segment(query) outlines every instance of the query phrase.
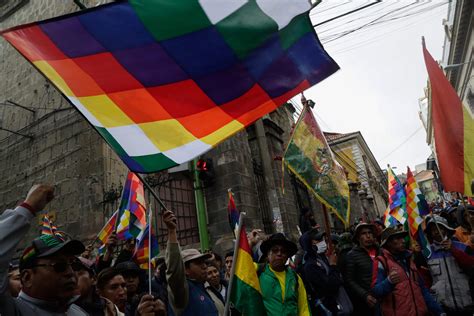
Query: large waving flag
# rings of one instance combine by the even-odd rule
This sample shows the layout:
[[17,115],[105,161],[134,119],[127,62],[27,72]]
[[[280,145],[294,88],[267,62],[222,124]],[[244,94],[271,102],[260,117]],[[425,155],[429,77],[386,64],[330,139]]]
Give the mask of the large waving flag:
[[264,315],[266,314],[262,298],[262,294],[259,281],[254,263],[252,257],[252,252],[248,242],[247,236],[244,225],[242,225],[239,237],[239,247],[234,257],[235,263],[235,273],[232,282],[232,289],[230,289],[230,301],[234,308],[244,315]]
[[228,196],[229,200],[228,205],[228,217],[230,226],[235,236],[238,227],[239,219],[240,214],[236,207],[232,191],[229,188],[228,192]]
[[334,159],[332,152],[311,111],[305,107],[294,130],[285,152],[283,160],[287,167],[307,186],[309,190],[337,216],[346,226],[349,224],[350,208],[349,188],[343,167]]
[[[159,252],[159,247],[158,242],[156,237],[150,229],[150,224],[148,224],[144,230],[140,234],[137,239],[138,239],[133,257],[137,264],[143,269],[149,269],[149,259],[158,256]],[[151,233],[151,236],[148,235]]]
[[405,210],[406,206],[406,200],[405,191],[403,186],[390,167],[389,167],[387,172],[388,174],[388,181],[389,203],[390,213],[396,220],[402,224],[405,224],[407,215]]
[[326,78],[340,68],[324,49],[318,39],[309,17],[310,0],[234,0],[230,1],[204,0],[183,1],[171,0],[131,0],[116,2],[65,16],[17,27],[3,32],[4,38],[9,42],[63,93],[109,144],[132,171],[143,173],[156,172],[193,159],[284,103],[293,96]]
[[135,173],[129,171],[127,178],[122,194],[118,215],[119,221],[117,227],[117,236],[120,238],[128,238],[137,237],[146,225],[146,202],[145,202],[143,185]]
[[409,167],[407,173],[406,198],[406,210],[407,214],[410,237],[418,243],[422,249],[423,255],[427,258],[429,258],[431,254],[430,246],[421,226],[423,219],[421,216],[422,213],[427,213],[428,205],[421,191],[418,186],[416,181]]
[[[471,182],[474,178],[474,111],[467,104],[463,104],[458,95],[447,79],[440,67],[427,50],[423,38],[423,51],[426,67],[428,72],[431,90],[432,120],[435,143],[436,155],[440,171],[440,177],[444,187],[445,191],[453,191],[462,193],[467,196],[473,196],[474,192],[471,192]],[[465,65],[466,69],[473,66]]]

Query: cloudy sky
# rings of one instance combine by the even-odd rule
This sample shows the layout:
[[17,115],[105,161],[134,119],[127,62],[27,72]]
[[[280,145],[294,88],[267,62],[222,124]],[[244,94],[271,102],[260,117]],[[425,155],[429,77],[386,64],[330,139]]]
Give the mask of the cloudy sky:
[[[419,108],[418,99],[423,96],[423,90],[426,85],[427,75],[422,53],[421,36],[425,36],[427,48],[436,60],[442,59],[444,32],[442,21],[447,15],[448,6],[445,1],[384,1],[368,8],[316,28],[318,34],[326,49],[342,69],[304,94],[316,102],[314,110],[317,119],[323,130],[343,133],[360,131],[383,169],[389,164],[398,168],[397,173],[406,172],[406,166],[413,168],[417,164],[425,162],[431,151],[425,142],[426,134],[418,115]],[[324,1],[310,13],[315,24],[370,3],[366,1],[349,1]],[[336,39],[351,29],[355,31]],[[292,100],[300,103],[299,96]]]

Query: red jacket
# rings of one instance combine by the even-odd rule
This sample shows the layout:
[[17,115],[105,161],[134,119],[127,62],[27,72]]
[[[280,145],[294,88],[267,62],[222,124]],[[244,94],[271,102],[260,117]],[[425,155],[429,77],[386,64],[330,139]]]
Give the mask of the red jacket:
[[402,316],[425,316],[429,315],[428,307],[426,305],[420,285],[419,274],[415,264],[410,258],[408,259],[409,265],[408,270],[396,261],[392,254],[385,249],[383,249],[381,255],[376,258],[376,264],[380,262],[387,276],[391,271],[396,270],[401,279],[399,283],[392,285],[393,289],[389,294],[384,296],[381,301],[381,308],[383,316],[394,316],[398,315]]

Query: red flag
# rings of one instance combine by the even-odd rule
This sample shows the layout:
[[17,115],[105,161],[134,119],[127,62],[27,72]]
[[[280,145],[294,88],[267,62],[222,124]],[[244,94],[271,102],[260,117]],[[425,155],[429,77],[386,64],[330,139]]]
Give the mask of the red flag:
[[423,39],[423,52],[431,87],[432,121],[434,133],[436,153],[440,171],[440,177],[446,191],[454,191],[464,193],[465,195],[472,196],[470,185],[471,181],[474,177],[474,121],[471,113],[462,103],[459,97],[439,66],[427,50]]

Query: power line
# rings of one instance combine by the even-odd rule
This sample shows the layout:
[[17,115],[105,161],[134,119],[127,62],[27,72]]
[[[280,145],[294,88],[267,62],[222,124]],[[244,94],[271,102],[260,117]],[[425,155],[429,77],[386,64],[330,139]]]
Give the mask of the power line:
[[394,152],[399,149],[399,148],[405,144],[422,129],[422,126],[421,126],[418,128],[412,133],[401,143],[397,146],[391,151],[382,158],[379,160],[382,161],[388,157]]
[[429,15],[425,17],[422,19],[418,19],[415,21],[411,23],[405,24],[402,26],[398,28],[393,29],[386,32],[382,33],[377,36],[370,38],[366,39],[363,41],[359,41],[350,45],[348,45],[332,52],[332,54],[340,54],[351,51],[358,48],[371,44],[378,41],[379,40],[386,37],[386,35],[393,33],[400,30],[408,28],[412,26],[421,22],[423,22],[433,17],[434,16],[439,14],[439,12],[435,12],[435,14]]
[[377,21],[388,15],[389,15],[395,12],[416,4],[416,2],[415,2],[405,6],[395,9],[384,14],[373,20],[363,25],[349,31],[345,32],[342,34],[325,42],[322,43],[325,44],[341,38],[355,32],[372,24],[372,23]]
[[[444,6],[447,2],[446,2],[444,3],[443,3],[424,8],[415,12],[411,12],[407,13],[406,14],[401,16],[397,16],[387,20],[383,20],[376,22],[372,23],[366,27],[378,26],[381,24],[389,23],[393,21],[396,21],[403,18],[411,17],[423,14],[431,11],[437,8]],[[418,23],[424,20],[417,19],[417,20],[412,23],[408,24],[404,24],[401,28],[395,29],[388,32],[383,33],[383,34],[387,34],[406,27],[415,23]],[[360,45],[361,43],[359,39],[356,39],[353,44]],[[335,44],[336,46],[339,44],[347,44],[347,42],[341,42]],[[343,32],[342,32],[336,35],[341,35],[345,33]],[[323,41],[331,36],[329,36],[324,39],[321,40]],[[342,50],[344,50],[348,47],[344,47],[346,48],[342,48]],[[369,41],[372,39],[368,38],[370,39],[365,39]],[[373,38],[376,38],[381,36],[377,36]]]
[[327,23],[332,21],[343,17],[357,12],[367,8],[374,5],[382,2],[381,0],[377,0],[377,1],[364,6],[347,12],[338,16],[334,17],[319,23],[318,23],[312,26],[315,27],[316,27]]

